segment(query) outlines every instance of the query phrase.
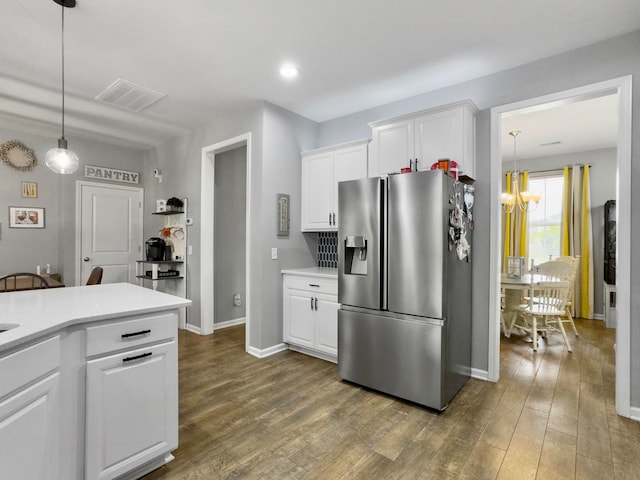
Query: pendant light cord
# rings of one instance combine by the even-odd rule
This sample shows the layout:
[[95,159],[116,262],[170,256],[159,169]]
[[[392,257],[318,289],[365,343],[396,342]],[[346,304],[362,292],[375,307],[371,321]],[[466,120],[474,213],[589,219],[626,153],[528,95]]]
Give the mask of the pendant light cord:
[[65,66],[64,51],[65,53],[64,44],[64,13],[65,7],[63,6],[61,7],[62,13],[62,41],[61,39],[62,53],[61,57],[62,59],[62,69],[61,67],[62,75],[62,139],[64,139],[65,115]]

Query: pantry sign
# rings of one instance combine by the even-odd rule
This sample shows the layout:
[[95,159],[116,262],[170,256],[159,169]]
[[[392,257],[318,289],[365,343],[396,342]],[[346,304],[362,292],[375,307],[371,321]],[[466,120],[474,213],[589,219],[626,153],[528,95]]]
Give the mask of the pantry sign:
[[95,166],[85,165],[84,170],[84,177],[109,181],[114,181],[132,184],[139,184],[139,172],[127,171]]

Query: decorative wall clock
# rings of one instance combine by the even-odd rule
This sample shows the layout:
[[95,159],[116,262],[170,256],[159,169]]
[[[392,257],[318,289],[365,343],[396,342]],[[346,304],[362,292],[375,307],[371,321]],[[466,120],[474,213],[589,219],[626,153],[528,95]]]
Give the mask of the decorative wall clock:
[[31,149],[21,142],[17,140],[10,140],[1,145],[0,146],[0,158],[3,163],[19,171],[31,171],[37,164],[37,159],[32,149]]

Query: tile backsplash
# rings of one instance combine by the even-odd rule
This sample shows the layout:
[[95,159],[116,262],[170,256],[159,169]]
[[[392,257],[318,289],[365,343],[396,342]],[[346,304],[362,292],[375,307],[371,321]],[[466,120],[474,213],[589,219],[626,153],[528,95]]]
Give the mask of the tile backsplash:
[[338,268],[338,237],[337,232],[318,232],[317,255],[317,259],[318,267],[331,268]]

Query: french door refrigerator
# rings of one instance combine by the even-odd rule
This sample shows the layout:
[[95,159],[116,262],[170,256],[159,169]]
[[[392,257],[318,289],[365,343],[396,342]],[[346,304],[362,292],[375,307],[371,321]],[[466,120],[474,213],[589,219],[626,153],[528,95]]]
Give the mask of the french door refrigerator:
[[466,187],[440,170],[391,175],[385,178],[370,178],[339,183],[339,248],[338,299],[341,306],[338,313],[338,370],[342,379],[439,410],[444,409],[470,376],[471,348],[471,265],[470,256],[471,236],[470,213],[473,202],[473,187]]

